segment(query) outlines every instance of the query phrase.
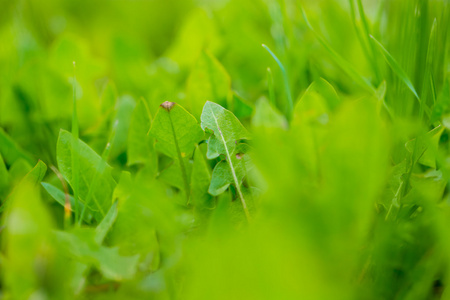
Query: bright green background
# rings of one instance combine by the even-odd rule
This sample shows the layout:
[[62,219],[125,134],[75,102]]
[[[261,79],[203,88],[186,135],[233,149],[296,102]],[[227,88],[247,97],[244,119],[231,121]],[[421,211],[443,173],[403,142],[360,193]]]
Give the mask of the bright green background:
[[[0,0],[0,195],[1,205],[0,298],[15,299],[450,299],[447,287],[450,278],[449,135],[450,123],[449,48],[450,3],[445,0],[330,0],[306,1],[284,0],[85,0],[71,1],[43,0]],[[215,127],[207,99],[230,110],[214,106],[223,130],[224,142]],[[67,199],[77,211],[69,221],[62,207]],[[178,103],[170,112],[158,107],[164,100]],[[77,122],[81,141],[77,144],[70,133]],[[237,186],[226,162],[236,164]],[[282,63],[282,69],[262,45],[266,44]],[[165,131],[179,138],[179,143],[164,140]],[[247,199],[249,218],[244,214],[241,197]],[[73,119],[73,90],[78,116]],[[78,153],[79,161],[74,165],[72,153]]]

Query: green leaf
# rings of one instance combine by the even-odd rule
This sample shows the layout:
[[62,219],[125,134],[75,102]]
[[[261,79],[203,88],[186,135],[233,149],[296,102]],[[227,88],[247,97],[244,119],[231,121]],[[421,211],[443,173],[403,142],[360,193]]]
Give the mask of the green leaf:
[[[46,182],[40,182],[43,187],[51,197],[63,207],[65,207],[66,195],[63,191],[51,184]],[[69,197],[70,202],[71,206],[71,210],[74,211],[75,203],[74,197],[72,195],[68,195]],[[89,222],[92,217],[92,215],[85,215],[83,219],[87,222]],[[79,203],[79,209],[83,209],[84,205],[81,203]]]
[[156,174],[157,158],[154,148],[154,140],[148,133],[151,126],[151,118],[145,101],[140,100],[136,106],[131,117],[128,136],[127,163],[129,166],[137,164],[148,164],[155,168],[155,172]]
[[207,159],[213,159],[222,154],[227,156],[233,154],[236,148],[236,144],[239,140],[250,139],[250,135],[237,118],[233,114],[233,113],[225,109],[219,105],[213,102],[207,101],[203,109],[201,117],[201,126],[205,131],[209,130],[213,132],[213,134],[208,141],[208,146]]
[[320,79],[312,83],[305,92],[297,103],[294,112],[294,116],[293,125],[297,124],[300,122],[305,122],[317,125],[324,125],[328,123],[331,112],[339,105],[340,101],[337,94],[331,85],[323,79]]
[[177,223],[174,219],[172,212],[174,207],[173,202],[169,201],[166,195],[167,191],[162,185],[160,181],[152,179],[145,179],[145,185],[136,178],[122,188],[128,187],[129,197],[120,200],[118,204],[118,214],[117,219],[108,235],[108,244],[116,246],[120,248],[120,253],[126,255],[132,255],[139,254],[141,258],[139,265],[140,270],[149,268],[154,270],[154,267],[159,264],[159,255],[165,255],[170,260],[167,252],[171,251],[173,242],[170,237],[177,227]]
[[121,175],[117,185],[114,190],[113,195],[113,201],[119,201],[119,203],[125,201],[129,198],[131,191],[131,187],[133,186],[130,172],[125,171],[121,171]]
[[36,185],[40,182],[41,182],[45,175],[47,170],[47,167],[45,163],[40,160],[38,162],[32,170],[22,179],[21,183],[24,182],[30,183],[34,185]]
[[266,98],[262,98],[257,101],[254,114],[252,120],[252,125],[257,128],[263,127],[266,128],[280,128],[287,129],[288,123],[284,115],[280,113],[277,109],[272,106]]
[[21,158],[17,160],[9,167],[9,174],[11,181],[11,182],[16,183],[20,181],[25,175],[33,169],[33,166],[29,164],[26,160],[25,160]]
[[46,164],[39,160],[35,167],[28,172],[15,186],[7,197],[3,204],[0,208],[0,212],[4,211],[10,204],[10,200],[14,198],[16,194],[21,192],[24,187],[34,187],[41,182],[45,175],[47,170]]
[[[427,133],[422,137],[417,140],[419,144],[415,147],[417,147],[416,157],[417,161],[423,165],[428,166],[432,168],[436,168],[436,155],[439,143],[440,137],[444,131],[445,127],[440,125],[435,128]],[[416,141],[416,139],[412,139],[406,143],[406,149],[413,154]]]
[[200,147],[197,147],[194,154],[194,160],[192,169],[191,180],[191,201],[194,206],[201,209],[204,208],[209,209],[213,207],[212,198],[210,194],[208,194],[208,190],[211,180],[211,173],[210,168],[207,163],[206,159]]
[[116,104],[117,100],[118,97],[116,88],[113,82],[112,81],[108,81],[104,86],[100,100],[101,106],[101,110],[103,114],[107,114],[111,113],[112,110]]
[[[102,158],[86,144],[82,141],[78,139],[79,149],[79,193],[80,201],[86,205],[93,212],[103,212],[102,215],[110,208],[112,195],[116,183],[111,175],[112,168],[106,162],[102,162]],[[61,130],[59,136],[57,144],[57,157],[58,167],[65,180],[73,187],[72,160],[73,149],[72,147],[72,134],[65,130]],[[100,188],[91,191],[91,199],[87,205],[85,202],[91,188],[95,186],[95,182]],[[102,168],[102,163],[105,166]]]
[[189,173],[185,158],[194,151],[195,145],[203,138],[204,134],[202,129],[195,118],[179,105],[173,102],[164,102],[159,108],[154,120],[149,134],[156,139],[156,149],[160,151],[174,160],[173,166],[177,169],[171,169],[176,175],[182,179],[182,190],[188,202],[189,196],[190,191],[189,186]]
[[77,260],[83,263],[93,265],[108,279],[119,281],[132,278],[136,271],[137,266],[138,256],[121,256],[118,251],[118,248],[109,248],[99,245],[96,239],[97,237],[97,232],[91,228],[79,228],[71,232],[56,231],[55,234],[57,240],[62,246],[65,252],[68,256]]
[[448,112],[450,105],[450,81],[446,80],[441,91],[433,108],[430,119],[430,122],[433,123],[441,119],[443,115],[447,112]]
[[189,76],[187,83],[187,97],[190,109],[194,116],[200,116],[203,106],[206,101],[213,101],[222,105],[226,104],[231,91],[231,79],[224,68],[217,59],[212,56],[209,52],[203,52]]
[[[53,299],[68,299],[65,295],[74,293],[69,287],[72,265],[70,261],[61,256],[62,251],[52,238],[51,231],[53,224],[51,217],[40,197],[39,190],[35,184],[25,180],[11,197],[9,209],[3,216],[5,229],[2,233],[2,254],[5,254],[5,260],[2,266],[2,291],[7,291],[8,296],[14,299],[31,299],[38,289],[45,290],[46,296]],[[59,288],[44,288],[45,282],[54,284]],[[36,174],[41,174],[41,166],[39,166]]]
[[[224,191],[224,179],[227,174],[231,174],[231,178],[230,183],[234,184],[236,188],[246,216],[249,218],[247,206],[241,190],[241,180],[239,170],[236,169],[235,162],[236,156],[241,155],[237,150],[237,143],[241,140],[249,139],[250,137],[248,132],[233,114],[219,105],[209,101],[205,105],[201,117],[201,125],[204,130],[211,130],[213,134],[208,141],[208,149],[207,156],[210,160],[224,154],[229,169],[228,173],[224,171],[225,168],[222,163],[215,167],[220,169],[213,173],[211,184],[209,191],[218,194]],[[216,181],[214,173],[218,176]]]
[[[51,184],[46,182],[41,182],[41,184],[51,197],[64,207],[66,199],[66,195],[63,191]],[[72,211],[75,204],[74,199],[72,195],[68,195],[69,197],[70,202],[71,206]]]
[[25,160],[32,165],[35,164],[35,159],[31,158],[33,157],[25,151],[9,136],[7,134],[0,126],[0,153],[3,157],[5,161],[8,165],[12,165],[17,159],[21,158]]
[[190,180],[192,169],[192,165],[188,157],[183,157],[181,161],[175,158],[166,168],[162,170],[158,178],[160,180],[166,183],[171,186],[178,188],[179,190],[186,191],[185,181],[183,176],[182,167],[185,168],[186,173],[188,182],[190,182]]
[[[211,195],[216,196],[221,194],[226,191],[230,184],[234,182],[234,177],[230,166],[226,160],[221,160],[215,167],[212,174],[212,179],[208,191]],[[242,180],[246,175],[246,171],[250,164],[249,154],[240,153],[235,155],[231,157],[231,163],[234,167],[235,175],[240,186],[242,184]]]
[[253,105],[249,103],[237,94],[234,91],[233,96],[232,106],[233,108],[232,110],[234,114],[235,114],[237,118],[242,119],[250,117],[252,114],[254,109]]
[[118,156],[127,150],[127,145],[129,129],[131,117],[136,105],[135,101],[130,95],[126,95],[119,98],[117,105],[116,112],[113,123],[113,130],[115,131],[114,138],[111,145],[111,157],[116,157]]
[[9,185],[9,183],[10,179],[9,174],[2,157],[1,152],[0,154],[0,199],[1,199],[6,195]]
[[108,232],[111,228],[117,217],[118,213],[118,202],[116,201],[110,208],[107,214],[96,228],[95,230],[96,234],[95,236],[95,240],[98,245],[102,244]]

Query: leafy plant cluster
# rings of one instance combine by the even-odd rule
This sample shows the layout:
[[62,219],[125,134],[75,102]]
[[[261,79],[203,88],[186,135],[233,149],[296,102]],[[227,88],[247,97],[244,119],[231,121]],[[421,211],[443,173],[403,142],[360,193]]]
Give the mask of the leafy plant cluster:
[[5,2],[0,17],[0,57],[0,299],[445,299],[449,298],[450,258],[449,153],[450,108],[449,45],[450,2],[430,0],[348,1],[331,0],[298,2],[289,0],[165,1],[45,1],[26,0]]

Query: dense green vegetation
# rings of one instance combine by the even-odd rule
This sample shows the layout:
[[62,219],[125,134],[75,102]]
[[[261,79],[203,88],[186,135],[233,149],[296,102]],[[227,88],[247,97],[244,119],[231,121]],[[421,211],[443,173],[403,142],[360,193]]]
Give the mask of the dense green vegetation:
[[311,1],[281,0],[83,0],[73,1],[3,0],[0,15],[0,299],[444,299],[450,299],[450,51],[450,3],[446,0],[329,0]]

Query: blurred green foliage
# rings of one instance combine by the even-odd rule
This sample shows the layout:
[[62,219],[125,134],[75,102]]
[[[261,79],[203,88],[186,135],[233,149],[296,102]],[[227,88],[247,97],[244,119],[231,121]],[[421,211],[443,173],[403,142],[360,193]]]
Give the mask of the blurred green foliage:
[[284,0],[82,0],[74,1],[0,0],[0,299],[424,299],[450,299],[450,140],[450,3],[446,0],[330,0],[308,1]]

